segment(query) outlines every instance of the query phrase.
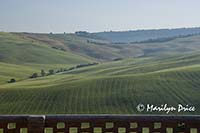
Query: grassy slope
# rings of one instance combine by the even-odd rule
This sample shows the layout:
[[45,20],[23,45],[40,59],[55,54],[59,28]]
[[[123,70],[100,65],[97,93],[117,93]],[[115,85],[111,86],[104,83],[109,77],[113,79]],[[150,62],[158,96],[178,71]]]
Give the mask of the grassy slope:
[[43,43],[47,45],[47,46],[54,47],[73,53],[77,55],[80,55],[93,60],[104,61],[109,61],[118,58],[126,58],[142,56],[148,56],[146,57],[153,56],[167,56],[172,55],[174,56],[178,54],[189,53],[195,51],[199,51],[200,47],[199,43],[200,39],[200,35],[191,36],[187,37],[175,38],[171,40],[162,42],[146,43],[142,43],[120,44],[111,44],[110,42],[81,37],[74,34],[35,34],[19,33],[20,36],[33,39],[34,41],[38,41]]
[[191,104],[197,107],[197,111],[193,114],[199,114],[199,99],[200,67],[199,60],[200,54],[189,54],[191,55],[179,56],[172,58],[161,59],[149,58],[130,59],[111,63],[107,63],[91,67],[78,69],[70,72],[36,79],[32,80],[28,80],[11,84],[1,85],[0,102],[0,112],[3,114],[9,113],[14,114],[22,114],[26,113],[41,114],[45,113],[49,114],[54,113],[127,113],[131,114],[138,113],[136,110],[136,105],[140,103],[160,104],[167,103],[171,105],[177,105],[178,103],[187,104]]
[[138,48],[142,49],[144,56],[176,56],[178,54],[191,53],[189,52],[199,51],[200,49],[200,42],[199,44],[200,39],[200,35],[196,35],[194,36],[179,38],[178,38],[168,41],[164,42],[148,43],[133,43],[132,46],[135,47],[140,47]]
[[3,62],[16,64],[25,63],[45,64],[76,64],[82,62],[86,62],[90,61],[80,56],[67,52],[65,52],[58,50],[52,48],[39,42],[32,40],[28,38],[23,37],[9,33],[0,33],[0,61]]
[[60,69],[62,68],[66,69],[71,67],[75,65],[71,64],[26,64],[20,65],[15,64],[3,63],[0,62],[0,85],[5,84],[12,78],[16,79],[18,81],[24,80],[26,79],[34,73],[38,73],[39,76],[42,68],[45,72],[47,72],[51,69],[55,70],[55,71]]
[[124,44],[124,46],[117,45],[113,45],[108,42],[100,40],[96,40],[77,36],[74,34],[29,34],[25,33],[23,34],[19,34],[20,36],[24,36],[47,44],[48,46],[55,47],[71,52],[75,54],[83,56],[94,60],[103,61],[109,61],[117,58],[121,58],[132,57],[142,54],[140,49],[136,47],[133,48],[133,47],[127,44]]
[[[72,35],[23,34],[0,33],[0,109],[0,113],[5,114],[22,114],[27,113],[31,114],[72,113],[136,113],[136,105],[139,103],[150,103],[157,104],[168,103],[175,106],[177,103],[190,104],[194,105],[199,109],[199,104],[200,63],[200,54],[193,52],[199,50],[199,36],[195,36],[187,38],[176,39],[168,42],[160,43],[146,43],[134,44],[123,46],[118,45],[112,46],[99,44],[87,43],[88,39]],[[127,58],[134,56],[132,55],[139,50],[139,54],[145,53],[146,58],[132,58],[121,61],[104,63],[96,66],[87,67],[60,74],[34,79],[26,79],[34,72],[38,72],[42,69],[54,69],[70,67],[76,64],[89,62],[89,58],[93,60],[100,59],[107,60],[119,57]],[[5,81],[13,77],[21,81],[11,84],[5,84]],[[190,52],[194,53],[180,56],[180,52],[184,54]],[[55,46],[65,50],[53,49]],[[197,110],[196,114],[199,114],[200,112]],[[173,53],[173,56],[168,55]]]
[[35,72],[40,72],[41,69],[47,70],[50,69],[54,69],[67,68],[76,64],[78,64],[90,62],[90,59],[85,58],[81,56],[68,52],[66,52],[54,49],[44,44],[44,43],[33,40],[32,39],[21,36],[15,34],[0,32],[0,84],[4,84],[7,81],[12,78],[19,80],[26,78]]
[[167,38],[191,35],[198,34],[200,33],[200,28],[180,28],[178,29],[168,29],[146,30],[127,31],[119,31],[105,32],[93,33],[92,32],[91,37],[95,36],[96,37],[103,38],[110,41],[115,42],[124,42],[128,43],[133,42],[137,42],[146,41],[152,39]]

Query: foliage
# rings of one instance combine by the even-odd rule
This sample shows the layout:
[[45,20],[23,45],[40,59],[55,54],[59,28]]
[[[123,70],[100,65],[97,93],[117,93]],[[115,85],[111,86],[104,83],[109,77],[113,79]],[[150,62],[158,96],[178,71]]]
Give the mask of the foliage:
[[8,83],[15,83],[17,81],[13,78],[9,80]]
[[31,78],[37,78],[38,76],[38,74],[37,73],[33,73],[30,77]]

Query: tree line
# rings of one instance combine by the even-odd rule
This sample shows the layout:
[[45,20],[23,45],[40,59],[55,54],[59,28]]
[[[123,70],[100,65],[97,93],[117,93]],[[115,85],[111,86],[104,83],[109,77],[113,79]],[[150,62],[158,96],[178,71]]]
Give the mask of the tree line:
[[[85,67],[96,65],[98,65],[98,63],[96,62],[93,63],[81,64],[71,67],[67,69],[61,68],[57,70],[51,69],[47,71],[46,71],[43,69],[41,69],[40,73],[36,73],[30,74],[32,75],[28,77],[32,79],[35,78],[42,77],[52,75],[57,73],[69,71],[80,68]],[[8,81],[6,82],[11,83],[15,83],[16,81],[17,80],[13,78]]]
[[62,68],[58,70],[56,70],[56,71],[52,69],[48,70],[47,74],[43,69],[42,69],[40,73],[40,76],[38,73],[34,73],[28,78],[35,78],[40,77],[47,76],[62,72],[70,71],[75,69],[89,66],[95,65],[99,64],[95,62],[94,63],[82,64],[77,65],[73,67],[67,68],[69,69],[64,69]]

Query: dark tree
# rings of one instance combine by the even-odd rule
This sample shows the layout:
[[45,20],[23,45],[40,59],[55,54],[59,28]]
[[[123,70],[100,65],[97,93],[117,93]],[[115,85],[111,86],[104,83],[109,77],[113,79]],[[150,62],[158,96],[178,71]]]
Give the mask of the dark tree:
[[37,73],[33,73],[30,77],[31,78],[37,78],[38,76],[38,74]]
[[60,70],[57,70],[56,73],[60,73]]
[[13,79],[9,79],[11,80],[7,82],[9,83],[15,83],[16,81],[16,80],[12,78]]
[[70,67],[68,70],[70,71],[71,70],[75,69],[75,67]]
[[50,75],[54,74],[54,70],[52,69],[50,70],[49,71],[49,75]]
[[41,76],[45,76],[45,72],[42,68],[41,72]]

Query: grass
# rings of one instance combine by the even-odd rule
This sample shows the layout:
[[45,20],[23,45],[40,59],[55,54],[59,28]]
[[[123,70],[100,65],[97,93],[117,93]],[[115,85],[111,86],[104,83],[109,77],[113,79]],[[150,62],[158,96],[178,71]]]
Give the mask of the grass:
[[28,38],[22,37],[21,36],[9,33],[2,33],[1,31],[0,36],[0,61],[5,63],[20,64],[28,63],[37,64],[72,64],[85,63],[90,62],[90,60],[86,58],[74,54],[69,52],[65,52],[60,50],[54,49],[51,47],[44,44],[45,43],[35,41]]
[[16,79],[18,81],[24,80],[31,76],[34,73],[38,73],[40,76],[41,69],[43,69],[46,73],[51,69],[56,70],[54,71],[61,69],[61,68],[66,69],[71,67],[75,65],[69,64],[29,64],[31,63],[21,65],[17,64],[1,63],[0,64],[0,85],[2,84],[6,84],[8,80],[10,80],[12,78]]
[[92,60],[101,61],[110,61],[117,58],[121,58],[132,57],[137,55],[141,53],[141,51],[140,49],[135,47],[133,48],[127,44],[124,48],[124,46],[121,46],[113,45],[106,41],[92,39],[90,38],[86,38],[74,35],[75,34],[20,34],[20,33],[17,35],[31,38],[35,38],[33,39],[44,43],[48,46],[54,47],[68,51],[73,53],[77,55],[80,55],[84,57],[88,58]]
[[[199,91],[200,75],[200,55],[198,51],[199,46],[197,44],[200,36],[189,37],[188,39],[184,38],[178,38],[174,40],[157,44],[145,43],[147,44],[124,44],[123,47],[119,45],[114,46],[105,42],[99,40],[89,40],[93,42],[88,44],[88,38],[85,38],[70,34],[65,35],[59,34],[52,35],[44,34],[6,33],[0,32],[0,113],[3,114],[134,114],[145,113],[149,114],[151,112],[137,112],[136,107],[139,103],[159,105],[167,103],[172,106],[176,106],[180,103],[184,105],[196,106],[196,111],[180,113],[173,112],[173,114],[199,114],[199,99],[200,95]],[[74,69],[70,71],[59,73],[49,76],[40,77],[33,79],[27,78],[34,73],[40,73],[41,69],[47,70],[52,69],[57,70],[61,68],[69,68],[84,63],[106,60],[107,61],[117,57],[122,57],[126,59],[118,61],[102,62],[98,65]],[[133,58],[133,55],[139,51],[146,52],[143,57],[137,57]],[[184,46],[191,49],[185,53],[180,54],[181,50]],[[15,83],[6,83],[10,78],[14,78],[18,81]],[[154,51],[152,55],[149,49],[155,49],[160,47],[162,50]],[[93,41],[97,41],[101,44],[94,44]],[[161,54],[163,47],[165,52]],[[170,52],[174,54],[169,56]],[[189,40],[190,44],[186,45]],[[183,47],[179,45],[183,44]]]
[[[180,103],[184,105],[188,104],[196,107],[197,111],[190,113],[187,112],[179,114],[198,114],[200,92],[199,94],[200,73],[199,58],[199,54],[193,54],[193,57],[190,55],[182,57],[182,56],[166,59],[144,58],[138,58],[109,63],[105,63],[95,66],[84,68],[76,69],[72,71],[35,79],[29,79],[11,84],[5,84],[0,86],[0,110],[1,114],[136,114],[140,112],[137,112],[136,107],[139,103],[160,105],[166,103],[172,106],[175,106]],[[148,112],[141,112],[144,113],[150,113]]]
[[92,62],[93,61],[89,59],[72,53],[55,49],[44,43],[27,37],[16,34],[10,33],[0,32],[0,85],[5,83],[12,78],[15,78],[17,81],[26,79],[34,73],[40,73],[41,69],[48,71],[49,69],[53,69],[68,68],[75,65],[79,64]]

